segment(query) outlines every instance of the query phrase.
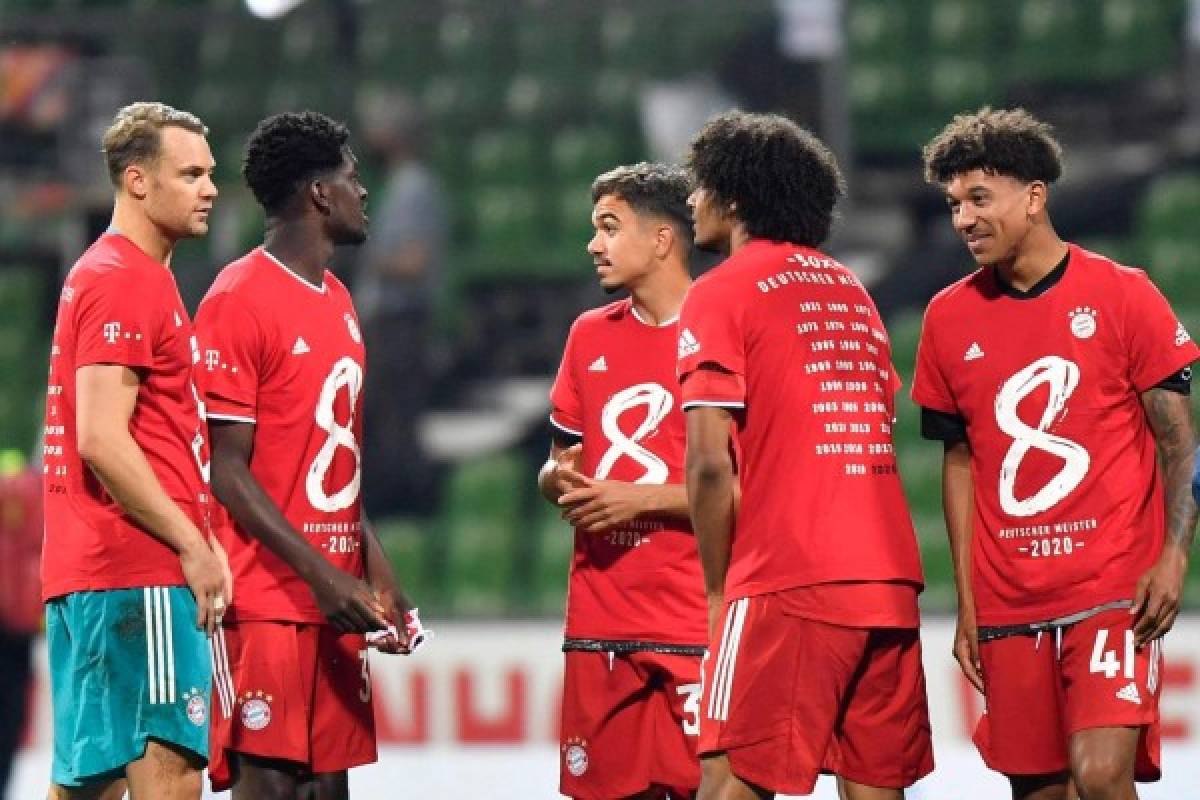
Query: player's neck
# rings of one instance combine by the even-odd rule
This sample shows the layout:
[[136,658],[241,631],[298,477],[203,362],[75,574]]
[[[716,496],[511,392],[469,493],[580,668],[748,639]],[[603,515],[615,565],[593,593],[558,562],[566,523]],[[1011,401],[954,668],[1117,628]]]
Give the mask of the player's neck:
[[323,283],[325,270],[332,257],[334,248],[331,241],[307,223],[268,219],[263,248],[273,256],[311,284],[319,286]]
[[175,240],[165,235],[140,209],[118,196],[115,203],[110,228],[129,240],[151,258],[169,268]]
[[631,288],[630,292],[633,308],[639,319],[649,325],[660,326],[669,322],[678,317],[691,280],[686,270],[682,269],[662,270],[642,285]]
[[733,225],[730,235],[729,244],[729,254],[731,255],[735,253],[752,240],[752,238],[742,223],[738,222]]
[[1039,227],[1029,233],[1015,257],[1009,261],[997,263],[997,268],[1002,278],[1011,286],[1020,291],[1029,291],[1050,273],[1061,262],[1067,251],[1067,244],[1060,239],[1050,226]]

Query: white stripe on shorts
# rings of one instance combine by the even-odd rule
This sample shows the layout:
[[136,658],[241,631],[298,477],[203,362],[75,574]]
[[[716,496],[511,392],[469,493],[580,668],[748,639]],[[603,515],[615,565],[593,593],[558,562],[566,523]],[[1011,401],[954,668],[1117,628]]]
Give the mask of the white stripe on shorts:
[[707,715],[710,719],[714,718],[717,701],[716,695],[721,682],[720,678],[723,672],[726,658],[727,649],[729,645],[729,635],[736,604],[731,604],[727,611],[721,638],[721,644],[714,667]]
[[1151,642],[1150,655],[1147,682],[1147,689],[1152,695],[1156,691],[1158,684],[1159,663],[1161,658],[1161,639],[1156,639]]
[[173,646],[173,621],[171,599],[168,587],[159,587],[163,597],[164,619],[164,624],[166,632],[167,672],[166,696],[164,702],[174,703],[176,699],[175,661]]
[[151,704],[164,703],[167,695],[166,658],[164,643],[163,618],[161,587],[152,588],[155,618],[154,622],[156,635],[155,644],[158,689],[158,693],[151,692]]
[[155,650],[154,623],[152,600],[152,588],[144,588],[144,614],[146,626],[147,660],[147,671],[150,703],[155,703],[157,688],[155,660]]
[[721,721],[727,720],[732,691],[733,680],[741,635],[750,598],[742,598],[733,602],[728,615],[718,664],[714,674],[713,692],[710,698],[708,718]]
[[213,683],[217,691],[223,716],[227,719],[232,716],[234,693],[229,669],[226,645],[223,628],[219,626],[210,641],[213,666]]

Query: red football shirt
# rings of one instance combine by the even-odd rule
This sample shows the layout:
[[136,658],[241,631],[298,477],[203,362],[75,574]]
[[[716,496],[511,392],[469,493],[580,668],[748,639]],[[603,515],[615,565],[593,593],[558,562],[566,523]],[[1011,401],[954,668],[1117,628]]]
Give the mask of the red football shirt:
[[[725,601],[798,587],[847,582],[896,582],[909,607],[896,609],[893,624],[908,624],[922,576],[915,536],[899,478],[892,440],[895,392],[900,384],[891,364],[889,339],[871,299],[850,270],[817,250],[754,239],[692,286],[682,310],[678,350],[684,409],[708,404],[745,410],[735,415],[743,460],[740,478],[742,493],[725,590]],[[877,615],[864,613],[863,620],[841,619],[842,624],[882,625]]]
[[118,233],[105,233],[84,253],[68,275],[60,298],[51,352],[45,424],[44,466],[46,532],[42,564],[43,599],[49,599],[76,591],[185,584],[177,553],[126,516],[78,455],[76,424],[76,370],[89,364],[118,364],[137,370],[142,377],[129,429],[167,495],[185,511],[203,532],[208,530],[208,452],[202,424],[203,412],[193,379],[199,355],[188,314],[180,298],[172,273]]
[[1200,353],[1162,296],[1141,270],[1127,268],[1072,245],[1066,270],[1059,282],[1037,296],[1019,298],[1003,292],[992,269],[981,269],[939,293],[926,309],[912,394],[917,405],[965,418],[970,447],[975,509],[971,575],[980,625],[1002,625],[1047,620],[1132,596],[1137,579],[1157,560],[1164,538],[1164,499],[1154,440],[1138,395],[1197,359]]
[[[196,314],[203,355],[203,385],[210,419],[250,422],[255,425],[250,471],[295,530],[335,566],[360,578],[363,574],[361,510],[361,424],[365,353],[349,291],[327,270],[321,286],[311,285],[260,247],[221,271]],[[280,558],[224,515],[217,531],[228,553],[236,589],[231,613],[238,619],[324,623],[309,586]]]
[[[640,320],[628,299],[583,313],[572,326],[551,396],[551,421],[557,428],[582,437],[581,472],[599,478],[646,484],[683,484],[685,426],[674,369],[677,321],[654,327]],[[569,583],[565,633],[567,637],[693,645],[706,643],[706,604],[696,541],[685,520],[645,518],[601,535],[576,531]]]

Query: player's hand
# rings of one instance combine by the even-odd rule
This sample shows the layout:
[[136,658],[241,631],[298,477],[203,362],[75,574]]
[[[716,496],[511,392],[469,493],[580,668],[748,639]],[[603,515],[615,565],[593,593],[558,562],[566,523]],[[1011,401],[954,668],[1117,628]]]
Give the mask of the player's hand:
[[220,622],[221,617],[228,606],[228,566],[224,565],[205,539],[197,535],[193,544],[180,552],[179,557],[185,580],[195,598],[197,606],[197,626],[211,636]]
[[571,487],[559,499],[559,504],[564,507],[562,518],[581,530],[594,533],[614,528],[631,521],[644,511],[641,501],[641,487],[627,482],[592,479],[574,470],[562,469],[561,473]]
[[221,565],[225,581],[225,608],[227,609],[232,603],[234,596],[234,583],[227,554],[222,545],[215,535],[210,534],[208,538],[209,544]]
[[389,625],[383,602],[365,582],[326,563],[311,587],[319,609],[333,627],[343,633],[364,633],[386,629]]
[[953,654],[966,678],[977,691],[984,693],[983,673],[979,655],[978,632],[974,610],[960,610],[954,640]]
[[555,465],[551,480],[555,489],[560,495],[569,491],[574,486],[566,475],[570,473],[578,473],[580,466],[582,447],[582,442],[560,451],[555,458]]
[[1130,613],[1137,618],[1134,625],[1135,643],[1139,648],[1167,633],[1173,625],[1178,613],[1188,562],[1188,552],[1169,544],[1164,547],[1161,557],[1138,581]]
[[409,655],[419,649],[434,632],[424,627],[419,617],[419,610],[414,607],[404,613],[402,626],[389,625],[388,629],[367,634],[367,643],[384,653],[391,654]]

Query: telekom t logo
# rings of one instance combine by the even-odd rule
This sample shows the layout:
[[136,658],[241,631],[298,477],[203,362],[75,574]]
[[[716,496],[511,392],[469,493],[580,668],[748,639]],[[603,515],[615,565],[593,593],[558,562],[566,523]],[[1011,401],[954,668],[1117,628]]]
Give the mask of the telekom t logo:
[[220,362],[219,350],[213,349],[207,349],[205,352],[205,363],[208,370],[213,371]]
[[103,335],[107,342],[111,344],[116,342],[120,336],[121,326],[119,322],[106,322],[103,327]]

